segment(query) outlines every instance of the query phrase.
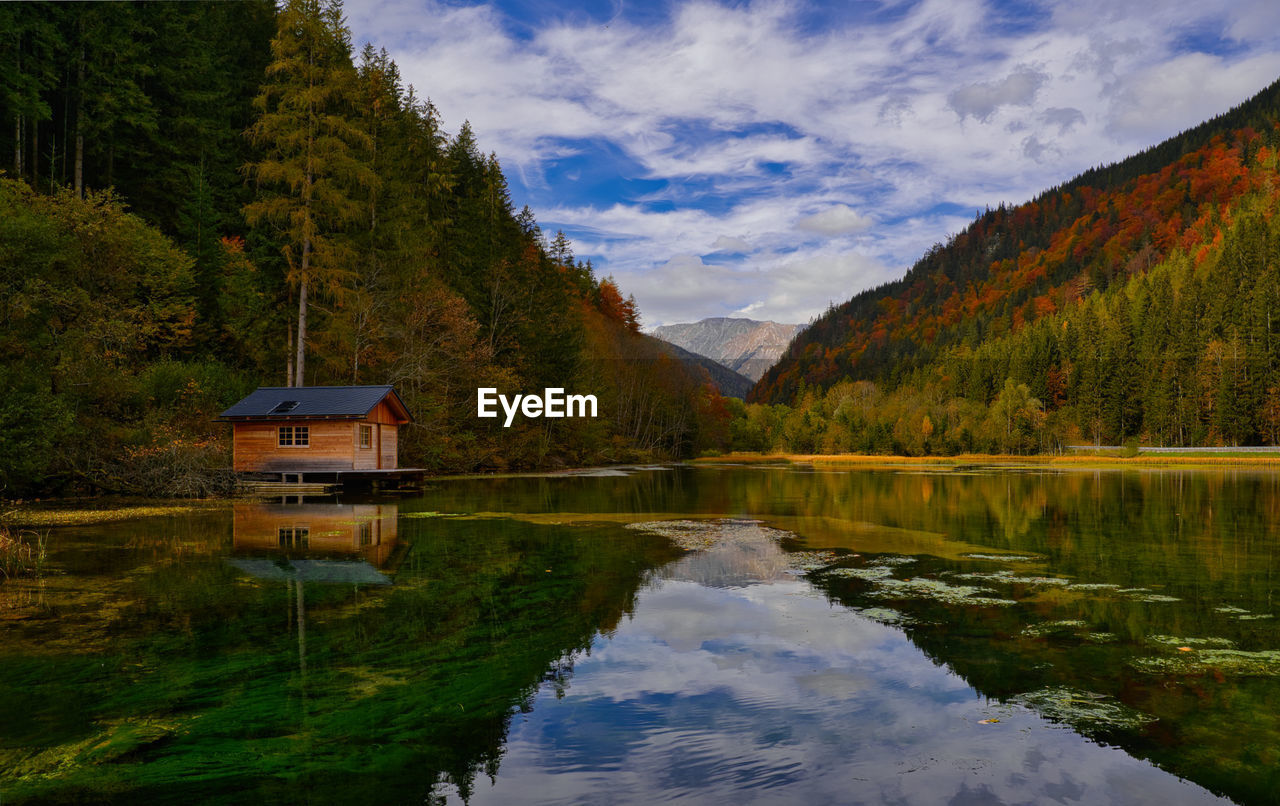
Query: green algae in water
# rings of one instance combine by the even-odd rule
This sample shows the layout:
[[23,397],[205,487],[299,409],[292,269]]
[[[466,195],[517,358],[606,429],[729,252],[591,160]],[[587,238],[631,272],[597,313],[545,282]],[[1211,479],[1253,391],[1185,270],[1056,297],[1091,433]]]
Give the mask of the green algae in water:
[[908,626],[920,623],[915,618],[889,608],[869,607],[856,610],[861,615],[883,624],[891,626]]
[[993,593],[992,589],[975,586],[950,584],[941,580],[924,577],[916,577],[903,579],[892,577],[896,567],[915,561],[910,558],[889,557],[862,567],[845,567],[832,569],[825,572],[825,576],[859,579],[873,584],[873,589],[868,595],[875,598],[928,600],[950,605],[993,606],[1007,606],[1017,604],[1012,600],[983,595]]
[[896,555],[884,555],[870,560],[868,564],[875,566],[884,566],[893,567],[910,564],[917,562],[916,558]]
[[842,556],[830,551],[798,551],[788,553],[786,557],[787,563],[790,568],[802,571],[812,571],[827,567],[840,560]]
[[1120,585],[1109,583],[1070,583],[1068,587],[1072,590],[1079,591],[1093,592],[1114,591],[1119,591]]
[[1225,606],[1221,607],[1215,608],[1215,612],[1227,614],[1246,614],[1250,612],[1242,608],[1231,606]]
[[893,573],[893,568],[882,566],[873,566],[869,567],[859,567],[853,568],[845,567],[832,569],[826,572],[828,576],[860,579],[868,581],[875,581],[890,578]]
[[1061,635],[1073,635],[1090,625],[1085,621],[1076,619],[1052,621],[1028,626],[1022,630],[1021,635],[1029,637],[1043,637]]
[[705,520],[678,520],[624,523],[624,528],[666,537],[679,547],[687,551],[699,551],[728,542],[755,543],[764,540],[776,542],[795,537],[792,533],[761,525],[760,520],[746,519],[720,519]]
[[1026,562],[1042,560],[1042,557],[1030,555],[1008,554],[995,554],[969,553],[960,555],[967,559],[983,560],[988,561],[1019,562]]
[[981,594],[994,593],[991,589],[974,586],[952,585],[939,580],[924,578],[901,579],[885,578],[877,582],[877,589],[869,595],[879,598],[902,599],[923,599],[951,605],[988,606],[1009,606],[1017,604],[1014,600],[986,596]]
[[1186,676],[1216,674],[1244,677],[1280,677],[1280,650],[1249,651],[1230,649],[1207,649],[1181,653],[1174,656],[1138,658],[1130,662],[1131,666],[1139,671],[1153,674]]
[[1232,648],[1236,645],[1232,640],[1220,637],[1195,638],[1164,635],[1150,635],[1147,640],[1154,643],[1177,648],[1184,646],[1191,647],[1226,648]]
[[1149,594],[1137,595],[1132,598],[1138,601],[1152,603],[1169,603],[1182,601],[1182,598],[1161,594],[1156,594],[1153,593]]
[[1137,730],[1157,719],[1104,695],[1063,686],[1052,686],[1017,696],[1012,701],[1032,709],[1049,719],[1066,723],[1083,732],[1090,732],[1094,730]]
[[994,571],[992,572],[974,572],[955,574],[955,578],[964,580],[1035,586],[1068,586],[1071,580],[1057,577],[1033,576],[1021,576],[1009,571]]

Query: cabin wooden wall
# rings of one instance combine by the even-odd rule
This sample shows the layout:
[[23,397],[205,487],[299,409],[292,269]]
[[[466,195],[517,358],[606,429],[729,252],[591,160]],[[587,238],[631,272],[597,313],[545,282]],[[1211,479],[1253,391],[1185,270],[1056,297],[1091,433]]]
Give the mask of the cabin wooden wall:
[[380,425],[381,439],[382,469],[398,469],[398,427],[394,425]]
[[[358,434],[351,420],[335,421],[290,421],[286,423],[234,423],[233,470],[240,472],[266,471],[271,472],[300,470],[307,471],[354,470]],[[310,430],[310,443],[308,447],[278,446],[278,429],[281,424],[309,426]]]
[[[354,463],[354,469],[361,470],[372,470],[378,468],[377,433],[379,426],[375,423],[363,422],[351,423],[353,445]],[[370,447],[361,449],[359,442],[359,431],[361,425],[369,425],[372,429],[372,437]]]
[[385,400],[377,405],[373,411],[369,414],[368,422],[374,422],[386,425],[396,426],[399,422],[392,409]]

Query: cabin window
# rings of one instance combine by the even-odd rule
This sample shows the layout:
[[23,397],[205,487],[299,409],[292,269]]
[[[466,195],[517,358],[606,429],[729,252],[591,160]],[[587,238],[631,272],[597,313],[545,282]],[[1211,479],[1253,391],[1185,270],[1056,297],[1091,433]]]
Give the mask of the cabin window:
[[278,532],[278,539],[280,548],[289,549],[304,549],[308,548],[309,540],[309,527],[279,527]]
[[373,430],[371,425],[359,425],[359,448],[372,448],[372,434]]
[[278,428],[278,445],[284,447],[309,447],[309,426],[283,426]]
[[368,521],[364,521],[357,524],[357,535],[358,545],[362,547],[372,544],[372,523]]

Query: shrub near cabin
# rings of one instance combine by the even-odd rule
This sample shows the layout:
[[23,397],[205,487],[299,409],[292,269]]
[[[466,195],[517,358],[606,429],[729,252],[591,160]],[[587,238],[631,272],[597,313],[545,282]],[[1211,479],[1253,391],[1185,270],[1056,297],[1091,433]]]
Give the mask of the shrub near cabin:
[[550,418],[597,417],[597,398],[593,395],[565,395],[565,389],[557,387],[545,388],[541,397],[535,394],[517,394],[511,397],[499,393],[496,388],[482,387],[477,389],[477,418],[496,418],[500,416],[496,407],[500,405],[505,415],[504,427],[510,427],[517,412],[531,418],[545,417]]

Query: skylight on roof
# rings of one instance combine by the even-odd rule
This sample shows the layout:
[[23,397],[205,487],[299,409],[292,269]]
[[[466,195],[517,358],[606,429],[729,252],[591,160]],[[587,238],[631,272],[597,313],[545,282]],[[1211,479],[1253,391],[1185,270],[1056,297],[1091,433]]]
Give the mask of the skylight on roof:
[[293,400],[287,400],[280,403],[272,409],[269,413],[275,414],[278,413],[286,413],[291,411],[299,405],[299,401]]

